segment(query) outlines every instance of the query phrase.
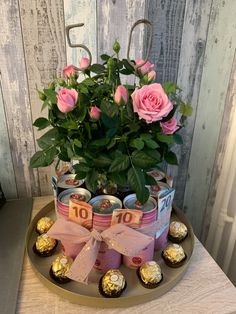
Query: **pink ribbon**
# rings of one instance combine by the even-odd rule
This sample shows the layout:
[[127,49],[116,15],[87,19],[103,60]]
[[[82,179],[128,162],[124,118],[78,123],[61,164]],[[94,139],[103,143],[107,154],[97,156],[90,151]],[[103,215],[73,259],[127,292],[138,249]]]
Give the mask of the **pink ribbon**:
[[150,244],[157,229],[157,224],[155,223],[146,227],[134,230],[127,226],[122,224],[117,224],[112,226],[100,233],[95,230],[90,231],[83,227],[71,221],[67,221],[63,219],[58,219],[53,225],[47,233],[51,237],[63,241],[70,241],[71,244],[77,244],[87,242],[75,259],[71,267],[68,277],[76,281],[88,284],[88,276],[95,263],[101,242],[104,241],[110,249],[113,249],[122,254],[128,256],[134,256]]

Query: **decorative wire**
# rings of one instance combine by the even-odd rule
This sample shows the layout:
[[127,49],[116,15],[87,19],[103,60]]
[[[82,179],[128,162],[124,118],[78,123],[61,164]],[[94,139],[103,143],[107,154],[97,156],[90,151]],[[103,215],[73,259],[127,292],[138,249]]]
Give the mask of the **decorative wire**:
[[[153,28],[151,22],[145,19],[140,19],[134,23],[132,27],[129,35],[129,39],[127,51],[127,59],[129,63],[135,70],[137,72],[138,69],[147,63],[151,48],[152,44],[152,40]],[[144,24],[149,28],[150,32],[148,42],[146,57],[145,56],[144,62],[139,65],[135,65],[130,59],[130,55],[129,57],[130,52],[130,48],[132,39],[132,35],[133,31],[138,24]]]
[[[77,27],[81,27],[84,26],[84,23],[77,23],[79,24],[75,24],[66,26],[66,35],[69,47],[74,48],[80,48],[84,49],[88,53],[89,59],[89,65],[91,65],[92,61],[92,55],[90,51],[87,46],[86,46],[82,44],[72,44],[70,38],[70,30]],[[75,69],[80,71],[84,70],[78,67],[74,66]]]
[[[135,70],[137,72],[138,69],[144,65],[145,65],[148,60],[148,59],[150,52],[152,43],[152,39],[153,29],[151,22],[145,19],[139,19],[141,20],[136,21],[133,25],[130,32],[129,37],[127,52],[127,59],[129,63]],[[130,48],[132,39],[132,35],[135,28],[135,27],[140,24],[144,24],[149,28],[150,32],[148,42],[146,57],[145,56],[144,62],[138,65],[134,64],[131,60],[129,55],[130,53]],[[84,23],[77,23],[79,24],[74,24],[66,26],[66,35],[69,47],[74,48],[81,48],[87,51],[89,58],[89,65],[91,65],[92,61],[92,55],[89,49],[85,45],[81,44],[72,44],[70,38],[70,30],[77,27],[81,27],[84,26]],[[80,68],[75,66],[73,67],[77,70],[84,70]]]

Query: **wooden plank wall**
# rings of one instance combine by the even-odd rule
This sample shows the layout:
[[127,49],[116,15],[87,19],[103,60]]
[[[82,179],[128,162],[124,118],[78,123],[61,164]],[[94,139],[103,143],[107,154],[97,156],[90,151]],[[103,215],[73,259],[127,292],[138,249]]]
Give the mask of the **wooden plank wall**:
[[[201,233],[210,188],[214,164],[217,159],[217,147],[221,124],[227,115],[225,102],[235,46],[235,25],[236,5],[234,0],[223,1],[187,0],[141,0],[137,2],[132,0],[58,0],[52,1],[34,0],[30,2],[26,0],[6,0],[0,7],[1,38],[0,57],[2,95],[0,92],[0,177],[8,197],[50,194],[50,178],[53,171],[52,167],[35,170],[28,169],[29,159],[37,147],[36,140],[41,134],[32,128],[32,121],[42,114],[35,87],[42,88],[53,77],[59,74],[66,63],[78,64],[79,58],[84,55],[83,51],[73,50],[66,44],[64,32],[65,25],[84,22],[85,26],[72,32],[73,40],[87,45],[92,52],[94,62],[99,61],[100,54],[104,52],[110,53],[114,40],[118,39],[122,46],[121,55],[126,56],[129,29],[134,22],[141,18],[148,18],[154,25],[153,43],[150,59],[155,65],[158,82],[171,81],[177,82],[183,90],[183,97],[193,104],[194,112],[183,133],[185,145],[175,148],[179,158],[179,168],[168,166],[167,171],[175,177],[176,195],[175,203],[184,209],[194,226],[197,236]],[[131,52],[133,58],[142,57],[145,51],[146,36],[143,28],[138,28],[134,35]]]

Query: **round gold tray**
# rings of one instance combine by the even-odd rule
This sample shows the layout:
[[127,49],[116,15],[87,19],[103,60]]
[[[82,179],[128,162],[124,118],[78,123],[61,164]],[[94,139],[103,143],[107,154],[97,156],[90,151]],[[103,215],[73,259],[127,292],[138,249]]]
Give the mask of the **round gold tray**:
[[27,236],[27,242],[26,247],[28,256],[33,269],[41,281],[50,289],[62,297],[67,299],[72,302],[84,305],[98,307],[126,307],[135,305],[155,299],[164,294],[169,290],[176,285],[178,281],[182,278],[186,271],[193,252],[194,242],[194,236],[192,228],[190,224],[182,212],[174,206],[172,213],[171,220],[179,220],[186,224],[188,228],[188,237],[181,243],[187,255],[187,258],[184,264],[178,268],[169,268],[164,262],[161,257],[161,252],[156,252],[154,259],[157,261],[161,268],[163,273],[163,280],[157,288],[153,289],[146,289],[140,284],[136,274],[136,270],[129,269],[122,265],[120,268],[126,279],[127,283],[127,287],[121,297],[117,298],[103,298],[98,291],[98,282],[102,274],[96,271],[92,271],[89,278],[91,283],[87,285],[81,284],[73,281],[61,285],[54,282],[49,275],[49,270],[52,262],[60,252],[60,247],[59,245],[53,255],[49,257],[38,257],[33,251],[33,246],[38,235],[35,230],[36,222],[42,217],[47,216],[55,218],[54,202],[51,202],[41,209],[39,213],[33,219],[28,229]]

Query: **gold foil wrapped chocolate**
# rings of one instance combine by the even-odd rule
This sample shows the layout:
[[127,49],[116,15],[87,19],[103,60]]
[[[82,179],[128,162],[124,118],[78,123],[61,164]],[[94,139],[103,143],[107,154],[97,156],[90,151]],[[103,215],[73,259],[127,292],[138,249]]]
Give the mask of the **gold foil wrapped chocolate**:
[[42,217],[37,223],[36,229],[39,234],[42,234],[47,232],[51,227],[54,223],[54,219],[53,221],[50,217]]
[[50,253],[55,247],[57,245],[57,241],[54,239],[50,237],[46,234],[41,234],[43,235],[38,236],[36,241],[35,246],[37,252],[43,255],[46,254]]
[[175,243],[173,244],[168,244],[165,249],[164,249],[162,254],[164,259],[172,264],[176,264],[179,263],[185,259],[186,257],[183,247],[180,245]]
[[139,269],[139,274],[142,281],[146,284],[158,284],[162,279],[162,275],[160,266],[154,261],[147,261],[149,262],[145,262]]
[[102,277],[101,286],[102,291],[105,295],[110,296],[115,296],[115,295],[119,296],[124,289],[126,284],[125,281],[125,279],[122,273],[117,269],[110,269],[112,270],[108,270],[104,276]]
[[70,256],[66,256],[62,254],[61,254],[53,261],[52,266],[51,268],[54,276],[58,278],[67,278],[68,271],[69,271],[71,266],[73,262],[72,258],[68,257]]
[[176,239],[180,241],[184,239],[187,236],[188,230],[185,224],[181,222],[177,221],[172,221],[169,227],[169,236],[174,239]]

